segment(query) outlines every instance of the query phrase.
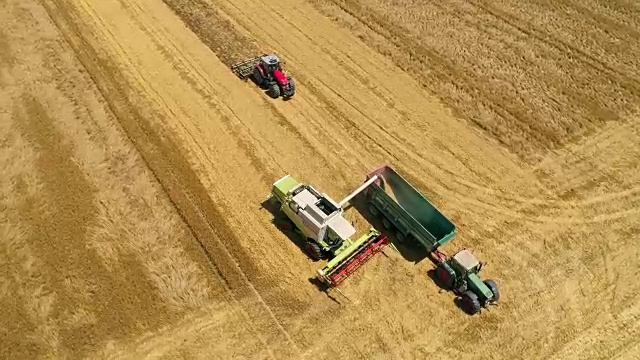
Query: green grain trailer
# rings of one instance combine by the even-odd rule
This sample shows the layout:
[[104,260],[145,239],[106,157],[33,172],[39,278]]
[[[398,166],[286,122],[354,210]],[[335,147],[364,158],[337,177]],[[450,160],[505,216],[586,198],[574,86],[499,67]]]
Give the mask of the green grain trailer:
[[455,237],[456,233],[456,226],[448,219],[426,198],[390,166],[384,166],[367,175],[367,180],[378,177],[367,189],[368,209],[372,215],[381,219],[384,227],[389,231],[394,232],[399,242],[404,243],[416,243],[425,248],[428,252],[432,252]]
[[375,217],[379,218],[387,231],[394,233],[399,242],[404,243],[416,244],[427,250],[436,264],[436,275],[443,286],[460,297],[464,309],[473,315],[482,308],[499,300],[499,293],[495,281],[489,279],[483,281],[477,276],[483,266],[468,249],[463,249],[449,258],[437,249],[453,239],[456,234],[456,226],[448,219],[426,198],[405,179],[392,168],[386,165],[377,169],[369,174],[365,183],[369,212]]

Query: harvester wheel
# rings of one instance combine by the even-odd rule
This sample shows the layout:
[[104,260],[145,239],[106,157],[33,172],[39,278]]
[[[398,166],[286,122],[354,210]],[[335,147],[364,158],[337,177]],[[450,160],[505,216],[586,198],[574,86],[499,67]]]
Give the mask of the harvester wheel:
[[462,296],[462,303],[465,311],[472,315],[475,314],[481,310],[481,305],[479,300],[476,294],[471,291],[465,291]]
[[436,268],[436,275],[437,279],[441,282],[441,284],[445,289],[449,290],[453,288],[455,284],[456,276],[455,272],[445,263],[440,263]]
[[278,84],[277,83],[273,83],[269,85],[267,92],[268,96],[275,99],[279,97],[280,95],[280,89]]
[[486,286],[490,289],[494,296],[494,299],[493,297],[492,302],[496,302],[499,300],[500,296],[498,287],[495,281],[491,279],[488,279],[483,281]]
[[306,244],[305,245],[305,251],[312,259],[317,261],[318,260],[322,259],[322,252],[319,245],[315,242],[312,240],[307,240]]

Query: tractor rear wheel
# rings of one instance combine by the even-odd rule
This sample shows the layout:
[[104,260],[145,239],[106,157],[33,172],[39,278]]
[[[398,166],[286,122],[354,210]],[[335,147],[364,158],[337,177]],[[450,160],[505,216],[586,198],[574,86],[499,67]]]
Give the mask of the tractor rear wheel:
[[455,284],[456,280],[456,275],[452,268],[445,263],[442,263],[437,265],[436,271],[436,275],[437,279],[441,282],[441,284],[445,289],[449,290],[453,288]]
[[308,240],[307,240],[304,247],[305,251],[314,261],[321,260],[322,258],[322,250],[321,250],[319,245],[314,241],[310,239]]
[[253,78],[255,82],[260,88],[264,88],[266,87],[265,80],[259,68],[258,67],[254,67],[253,74]]
[[494,296],[492,300],[492,302],[496,302],[499,300],[500,296],[498,287],[495,281],[491,279],[488,279],[483,281],[486,286],[490,289]]
[[278,84],[276,83],[271,83],[268,88],[267,93],[270,97],[275,99],[279,97],[280,95],[280,88]]
[[472,315],[478,313],[481,309],[481,305],[477,295],[471,291],[465,291],[462,296],[462,304],[465,311]]

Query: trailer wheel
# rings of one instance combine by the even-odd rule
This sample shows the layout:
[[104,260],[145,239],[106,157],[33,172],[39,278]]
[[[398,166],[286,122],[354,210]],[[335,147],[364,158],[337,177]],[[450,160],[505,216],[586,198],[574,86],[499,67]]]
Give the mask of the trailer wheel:
[[396,231],[396,237],[399,243],[404,244],[405,244],[407,239],[405,235],[400,231],[398,231],[400,230]]
[[496,302],[499,300],[500,296],[499,292],[498,287],[495,281],[491,279],[488,279],[483,281],[486,286],[490,289],[494,296],[492,300],[492,302]]
[[481,305],[479,300],[476,294],[470,291],[467,291],[463,293],[462,298],[462,304],[464,308],[465,311],[472,315],[478,313],[481,309]]
[[369,204],[368,209],[370,213],[373,217],[378,217],[380,214],[378,209],[373,204]]
[[389,230],[392,229],[392,225],[390,221],[385,217],[383,218],[382,219],[382,224],[384,227],[384,228]]

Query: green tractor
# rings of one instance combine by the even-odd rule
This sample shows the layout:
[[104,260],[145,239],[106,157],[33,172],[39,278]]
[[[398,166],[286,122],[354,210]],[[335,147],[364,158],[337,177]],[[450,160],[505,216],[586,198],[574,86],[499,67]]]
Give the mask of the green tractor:
[[478,275],[483,265],[469,250],[463,249],[450,258],[446,258],[443,254],[438,252],[437,265],[435,271],[436,277],[444,288],[452,291],[460,298],[462,307],[466,311],[472,315],[478,313],[482,308],[498,301],[500,296],[497,284],[494,280],[489,279],[482,281]]

